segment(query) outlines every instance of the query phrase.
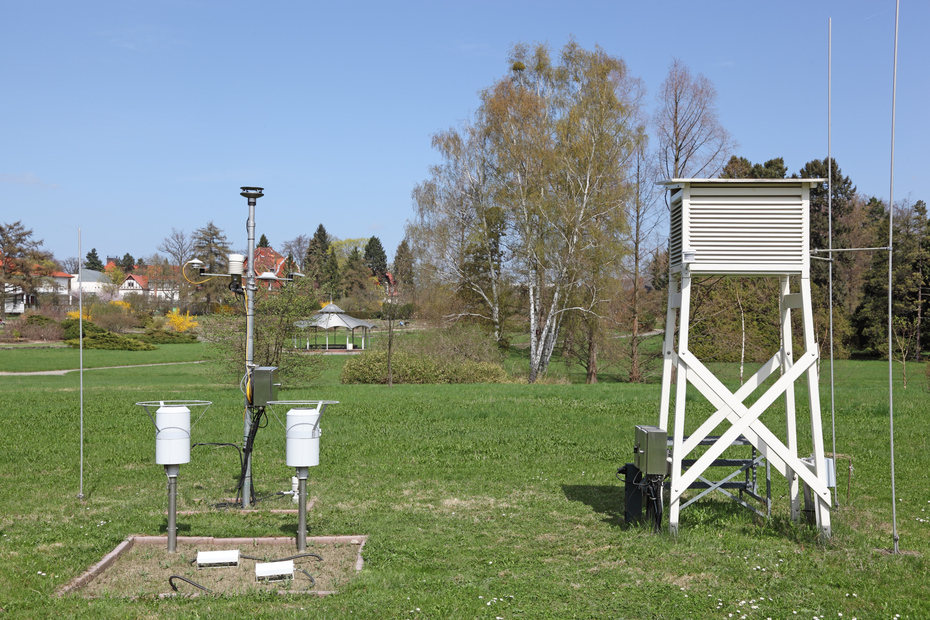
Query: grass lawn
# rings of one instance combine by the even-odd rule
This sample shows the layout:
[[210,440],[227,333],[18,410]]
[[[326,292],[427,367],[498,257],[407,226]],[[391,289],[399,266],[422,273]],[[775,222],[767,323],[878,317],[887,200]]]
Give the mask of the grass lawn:
[[[343,356],[330,356],[317,387],[282,391],[278,398],[339,400],[324,416],[320,466],[312,469],[308,493],[317,500],[307,519],[310,536],[367,534],[364,571],[337,594],[324,598],[264,595],[133,600],[53,595],[130,534],[163,535],[166,527],[166,477],[154,460],[154,427],[136,401],[165,399],[211,400],[214,404],[192,430],[194,442],[242,442],[242,397],[236,387],[216,385],[202,364],[101,370],[85,375],[84,501],[79,501],[78,376],[1,376],[0,388],[10,397],[3,410],[6,431],[0,437],[3,482],[0,509],[0,615],[12,618],[68,617],[95,618],[216,617],[227,618],[841,618],[930,618],[930,479],[926,467],[930,430],[926,380],[914,364],[908,389],[897,388],[895,405],[897,517],[903,555],[881,553],[892,546],[886,363],[845,361],[837,364],[837,451],[853,457],[854,470],[847,502],[845,461],[839,463],[840,507],[833,513],[834,537],[824,546],[812,530],[787,519],[787,485],[775,478],[773,517],[765,522],[723,499],[706,499],[683,511],[678,539],[622,524],[622,483],[614,477],[617,467],[630,459],[633,425],[658,422],[659,385],[600,384],[594,385],[343,386],[337,383]],[[272,509],[290,507],[288,499],[268,499],[249,511],[213,511],[177,517],[181,536],[254,537],[295,535],[297,516],[272,513]],[[197,447],[179,479],[179,510],[202,509],[233,495],[239,456],[230,448]],[[292,470],[284,465],[284,430],[273,415],[256,442],[254,477],[259,495],[289,489]],[[64,364],[50,350],[24,352],[35,366]],[[97,352],[101,367],[127,363],[116,353]],[[695,393],[689,426],[697,426],[703,408]],[[823,387],[825,428],[829,446],[829,391]],[[197,357],[175,344],[162,355]],[[734,368],[719,367],[733,382]],[[766,414],[776,429],[777,410]],[[12,364],[2,352],[3,370]]]
[[[199,343],[163,345],[153,351],[127,351],[87,350],[83,352],[84,368],[92,368],[129,365],[197,361],[202,359],[202,345]],[[80,350],[67,347],[54,348],[0,348],[0,372],[32,372],[36,371],[76,369],[80,368]]]

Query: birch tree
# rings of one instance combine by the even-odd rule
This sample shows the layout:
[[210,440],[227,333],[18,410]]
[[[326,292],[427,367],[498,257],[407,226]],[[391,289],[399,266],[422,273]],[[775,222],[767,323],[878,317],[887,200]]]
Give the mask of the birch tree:
[[645,132],[637,117],[638,101],[624,62],[598,48],[588,52],[572,41],[563,48],[557,65],[552,62],[547,45],[516,45],[511,58],[513,75],[498,82],[482,96],[493,143],[498,174],[502,179],[503,203],[511,215],[515,255],[528,294],[530,326],[530,383],[546,372],[566,311],[593,312],[603,298],[596,285],[584,291],[584,284],[592,282],[584,268],[587,259],[611,237],[611,231],[623,226],[623,206],[628,193],[627,177],[630,160]]
[[442,156],[442,163],[431,168],[431,177],[414,188],[413,195],[415,212],[413,221],[407,224],[407,237],[411,240],[421,276],[455,293],[465,304],[446,318],[456,320],[466,318],[477,319],[490,325],[496,342],[502,343],[507,285],[505,274],[507,255],[503,240],[509,225],[497,201],[497,173],[492,162],[487,127],[480,112],[475,122],[465,123],[458,129],[448,129],[433,136],[432,143]]

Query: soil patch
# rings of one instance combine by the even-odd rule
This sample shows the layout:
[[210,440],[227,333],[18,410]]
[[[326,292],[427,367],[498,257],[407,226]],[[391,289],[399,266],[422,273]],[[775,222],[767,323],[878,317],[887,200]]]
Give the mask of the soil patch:
[[[59,595],[74,593],[88,598],[105,597],[156,597],[176,595],[227,595],[275,592],[282,594],[331,594],[346,584],[362,567],[361,551],[367,536],[318,537],[308,538],[305,553],[319,555],[323,560],[310,556],[294,558],[294,578],[281,581],[256,581],[255,566],[258,562],[272,562],[299,555],[293,538],[247,538],[177,537],[177,553],[167,553],[167,537],[136,536],[128,538],[96,565],[61,589]],[[198,551],[235,550],[240,552],[239,565],[198,569],[195,561]],[[192,581],[210,591],[203,590],[184,580]],[[168,582],[173,575],[179,577],[172,580],[176,590]]]

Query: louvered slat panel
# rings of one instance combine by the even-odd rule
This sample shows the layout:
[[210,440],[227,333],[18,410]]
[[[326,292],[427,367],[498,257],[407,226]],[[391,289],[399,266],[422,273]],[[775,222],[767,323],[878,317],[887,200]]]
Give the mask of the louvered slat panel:
[[683,244],[682,235],[682,210],[683,206],[682,191],[677,191],[672,197],[671,203],[670,238],[669,245],[670,257],[670,268],[674,271],[681,267],[681,256]]
[[722,269],[735,272],[745,269],[755,271],[771,266],[782,268],[787,264],[796,264],[799,271],[804,261],[804,220],[802,190],[798,187],[765,188],[740,188],[736,191],[722,192],[716,188],[691,188],[683,208],[687,229],[683,231],[683,248],[696,251],[692,270],[699,272],[705,268]]

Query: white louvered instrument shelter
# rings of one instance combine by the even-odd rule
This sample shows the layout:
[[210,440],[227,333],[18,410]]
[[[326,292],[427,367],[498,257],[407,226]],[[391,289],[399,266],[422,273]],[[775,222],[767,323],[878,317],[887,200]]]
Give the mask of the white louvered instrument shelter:
[[823,179],[671,179],[662,183],[670,192],[670,272],[678,274],[686,263],[694,275],[756,275],[797,274],[807,278],[809,272],[809,188],[825,183]]
[[[671,431],[672,443],[669,489],[669,530],[677,534],[681,509],[701,496],[684,501],[685,495],[732,443],[743,436],[788,481],[792,520],[800,521],[801,481],[811,490],[816,521],[824,538],[830,537],[832,500],[823,438],[818,385],[819,348],[814,328],[810,278],[810,188],[823,185],[824,179],[671,179],[660,184],[669,190],[670,217],[670,261],[659,427]],[[692,279],[711,275],[770,277],[778,278],[779,350],[734,392],[689,349]],[[813,468],[801,459],[794,383],[806,380]],[[785,423],[768,427],[761,415],[780,399],[784,400]],[[696,406],[688,394],[689,386],[703,397],[715,412],[708,416],[706,407]],[[794,323],[800,323],[804,351],[795,354]],[[674,415],[671,419],[673,376],[675,384]],[[707,440],[711,442],[705,452],[695,452]],[[800,322],[792,321],[792,312],[800,313]],[[692,422],[686,425],[686,412]]]

